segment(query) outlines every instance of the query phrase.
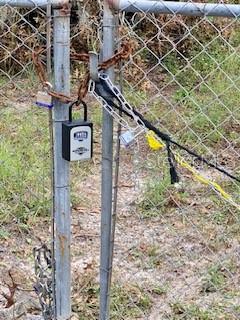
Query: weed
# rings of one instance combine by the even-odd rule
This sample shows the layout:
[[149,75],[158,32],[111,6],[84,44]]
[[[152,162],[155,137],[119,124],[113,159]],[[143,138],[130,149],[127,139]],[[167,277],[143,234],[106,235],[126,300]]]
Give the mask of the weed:
[[131,285],[117,285],[115,284],[112,289],[112,293],[111,310],[113,319],[132,319],[137,318],[150,310],[152,303],[149,295],[143,290],[137,286]]
[[137,90],[139,91],[133,91],[135,92],[129,91],[125,92],[126,99],[134,106],[138,106],[139,107],[142,103],[143,101],[147,101],[148,99],[148,97],[144,91],[143,91]]
[[212,215],[213,220],[218,224],[220,224],[220,225],[224,223],[226,221],[227,217],[227,212],[225,211],[216,211],[218,212],[214,212]]
[[166,192],[169,188],[171,184],[170,185],[170,181],[169,176],[166,175],[162,180],[160,178],[149,181],[146,185],[146,187],[143,196],[143,200],[141,201],[139,206],[141,210],[141,214],[142,218],[151,218],[159,216],[160,215],[164,207],[164,203],[166,202]]
[[215,266],[210,267],[205,278],[203,282],[202,289],[203,292],[215,292],[221,290],[223,290],[226,284],[226,277],[222,269],[219,265],[215,265]]
[[158,246],[145,244],[145,245],[138,247],[133,247],[130,252],[130,256],[140,265],[142,269],[146,270],[147,269],[151,269],[158,268],[161,264],[162,266],[162,259]]
[[148,246],[146,252],[148,258],[146,262],[148,266],[148,268],[157,268],[162,265],[162,259],[160,255],[159,248],[159,247],[155,245],[150,245],[152,246]]
[[10,237],[10,233],[6,230],[2,228],[0,228],[0,239],[6,240]]
[[73,299],[73,304],[72,308],[74,312],[78,314],[79,318],[79,320],[96,319],[97,319],[99,311],[98,310],[99,306],[98,305],[99,291],[100,293],[99,287],[95,284],[89,283],[87,287],[83,287],[83,288],[80,293],[79,291],[76,299]]
[[[120,319],[138,319],[138,317],[147,313],[151,307],[152,303],[149,295],[142,289],[137,286],[133,285],[125,285],[113,284],[111,291],[111,319],[119,320]],[[98,317],[98,311],[99,287],[95,284],[89,282],[88,286],[81,290],[81,296],[77,298],[74,302],[73,307],[74,312],[78,313],[80,320],[94,319]]]
[[216,318],[219,314],[217,310],[205,310],[194,304],[190,304],[188,305],[177,302],[172,304],[171,305],[171,309],[173,314],[171,319],[176,320],[180,319],[183,320],[215,320],[218,318]]
[[186,304],[188,303],[176,302],[171,304],[172,313],[169,319],[176,320],[218,320],[216,319],[233,320],[233,315],[239,312],[237,308],[231,304],[228,299],[218,302],[214,302],[207,304],[203,306],[199,306],[198,304],[192,303]]
[[1,76],[0,77],[0,87],[5,85],[8,81],[7,77]]
[[166,286],[156,286],[155,288],[154,286],[151,290],[151,293],[158,295],[162,295],[167,293],[168,289],[168,287]]

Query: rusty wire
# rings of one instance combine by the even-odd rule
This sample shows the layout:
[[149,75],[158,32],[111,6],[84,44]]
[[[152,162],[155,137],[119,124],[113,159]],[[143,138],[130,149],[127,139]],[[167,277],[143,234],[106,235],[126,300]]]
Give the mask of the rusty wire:
[[[55,98],[64,103],[69,103],[75,101],[82,101],[85,97],[88,91],[88,85],[90,78],[90,72],[88,71],[84,79],[80,82],[78,90],[78,95],[77,99],[73,99],[73,98],[62,93],[57,92],[49,88],[47,76],[46,72],[44,68],[43,63],[40,57],[40,55],[44,52],[45,48],[40,48],[40,49],[33,51],[32,57],[35,68],[36,68],[37,74],[43,87],[47,90],[48,94]],[[105,61],[100,64],[98,69],[99,71],[103,70],[104,71],[113,66],[118,64],[121,60],[125,60],[129,58],[132,53],[132,47],[127,41],[121,44],[121,49],[109,59]],[[71,60],[84,62],[85,63],[89,63],[89,54],[85,53],[71,53]]]

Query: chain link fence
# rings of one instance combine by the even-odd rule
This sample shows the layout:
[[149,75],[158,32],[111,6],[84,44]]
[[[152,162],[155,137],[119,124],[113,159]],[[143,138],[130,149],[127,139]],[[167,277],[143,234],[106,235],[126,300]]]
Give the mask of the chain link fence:
[[38,80],[32,62],[32,53],[35,48],[39,46],[46,46],[46,30],[47,20],[45,11],[36,7],[32,9],[18,9],[5,5],[1,7],[0,24],[1,39],[0,62],[1,79],[0,83],[1,127],[1,221],[16,219],[16,222],[26,224],[35,216],[45,215],[49,207],[50,190],[49,175],[49,159],[48,124],[48,116],[44,111],[37,109],[34,105],[35,94],[38,86]]
[[[51,62],[49,57],[53,55],[52,36],[52,19],[53,11],[48,13],[46,8],[42,9],[36,5],[29,9],[16,8],[10,3],[1,6],[0,23],[0,104],[1,123],[0,156],[1,161],[0,174],[1,179],[0,204],[0,241],[4,248],[0,253],[3,263],[0,267],[1,274],[0,279],[0,317],[11,319],[15,318],[26,319],[39,315],[44,311],[47,320],[49,316],[48,302],[52,303],[52,298],[48,301],[49,288],[45,287],[49,279],[49,260],[39,263],[37,257],[33,262],[32,251],[33,247],[38,246],[41,242],[48,243],[50,239],[51,183],[51,124],[49,132],[49,125],[52,114],[46,109],[35,106],[37,91],[43,89],[32,60],[32,54],[40,48],[46,49],[41,54],[40,59],[48,73],[49,80],[51,83]],[[99,170],[101,147],[100,139],[101,109],[89,110],[89,115],[93,120],[95,125],[94,142],[94,158],[92,163],[72,164],[71,169],[71,177],[72,191],[71,195],[72,221],[73,286],[72,290],[73,300],[73,310],[75,314],[79,313],[94,318],[98,312],[96,306],[93,312],[84,301],[91,298],[91,286],[96,287],[96,276],[98,264],[97,256],[99,248],[99,241],[92,248],[92,238],[98,240],[99,234],[96,224],[96,217],[100,218],[99,185],[100,181]],[[70,20],[71,24],[71,53],[87,53],[92,50],[100,51],[101,21],[103,6],[101,2],[90,1],[85,4],[79,2],[73,3]],[[84,64],[72,61],[71,66],[72,84],[71,93],[73,97],[77,95],[79,82],[85,75],[87,68]],[[40,292],[42,309],[33,290],[33,285],[36,281],[33,271],[34,261],[40,277],[39,282],[35,286],[35,291]],[[18,283],[18,287],[14,292],[14,304],[5,309],[9,298],[9,289],[13,284]],[[79,242],[84,244],[79,255]],[[94,252],[93,256],[89,257],[90,248]],[[93,295],[93,302],[97,301],[97,295]],[[76,108],[76,113],[82,112],[80,108]],[[29,293],[21,295],[22,289]],[[48,266],[43,269],[46,262]],[[85,269],[86,264],[90,269]]]
[[[215,192],[211,186],[206,183],[206,179],[216,182],[231,196],[235,203],[239,204],[239,185],[222,174],[194,159],[185,152],[173,147],[173,152],[179,155],[198,172],[198,176],[189,171],[188,167],[176,164],[180,182],[171,186],[166,150],[151,151],[144,136],[140,136],[132,147],[121,151],[120,164],[119,199],[118,203],[119,213],[116,234],[116,244],[113,277],[120,287],[128,288],[128,310],[121,309],[120,319],[239,319],[239,313],[239,209]],[[119,41],[130,41],[134,49],[132,59],[123,65],[120,72],[122,87],[125,96],[132,105],[157,127],[180,143],[238,176],[239,172],[239,111],[238,102],[240,97],[239,86],[239,17],[226,18],[222,17],[191,17],[177,14],[169,9],[170,15],[147,13],[137,7],[138,2],[130,1],[134,12],[129,12],[127,3],[120,16]],[[154,8],[149,5],[147,11],[154,12]],[[168,9],[168,1],[163,4]]]
[[[150,149],[144,136],[140,135],[128,150],[121,147],[116,229],[110,319],[200,319],[239,319],[239,210],[233,203],[239,203],[239,186],[228,178],[177,149],[172,150],[186,160],[204,178],[218,183],[231,197],[233,201],[220,197],[209,184],[203,183],[185,167],[177,165],[180,182],[171,186],[167,159],[165,150],[154,151]],[[168,15],[145,13],[141,8],[140,12],[123,11],[119,16],[118,43],[129,42],[133,49],[132,58],[122,64],[117,80],[127,100],[150,121],[177,141],[238,176],[239,172],[239,68],[239,52],[240,38],[238,17],[229,18],[217,17],[189,17],[173,13]],[[19,229],[29,243],[26,250],[26,240],[15,243],[7,254],[3,252],[5,264],[4,271],[13,264],[17,270],[39,237],[44,240],[50,236],[45,220],[50,211],[51,177],[49,130],[49,116],[48,111],[34,107],[36,93],[39,88],[39,82],[32,63],[32,53],[35,48],[46,46],[46,50],[41,57],[47,66],[47,41],[49,29],[47,11],[36,6],[30,9],[16,9],[7,4],[1,7],[0,20],[0,133],[0,186],[0,240],[9,239],[12,234],[19,238]],[[98,304],[99,286],[98,271],[99,267],[100,181],[101,131],[102,117],[98,102],[88,96],[89,116],[94,123],[94,157],[92,162],[71,165],[72,197],[72,291],[73,301],[72,306],[76,319],[97,319],[99,315]],[[84,3],[76,1],[71,12],[71,49],[75,54],[101,50],[103,1],[88,1]],[[85,66],[77,62],[71,64],[72,95],[76,95],[79,80],[86,72]],[[32,279],[23,278],[25,290],[31,288]],[[30,273],[32,262],[23,266],[23,274]],[[13,222],[11,229],[4,227],[9,221]],[[114,127],[114,137],[117,142],[117,126]],[[40,313],[39,306],[35,304],[35,313]],[[116,152],[115,167],[119,157]],[[36,233],[32,227],[37,225]],[[7,285],[0,289],[6,291]]]
[[32,250],[35,245],[39,245],[39,240],[48,241],[50,237],[44,225],[50,219],[51,203],[51,157],[49,137],[49,115],[47,110],[37,108],[35,104],[37,91],[42,89],[32,62],[32,52],[40,47],[46,48],[41,57],[47,66],[47,40],[50,29],[51,14],[48,18],[46,9],[42,9],[33,4],[32,8],[16,8],[7,3],[0,6],[0,113],[1,117],[0,126],[0,237],[1,247],[0,258],[1,262],[0,269],[0,319],[11,319],[16,318],[27,319],[32,312],[41,313],[37,298],[33,291],[34,276]]

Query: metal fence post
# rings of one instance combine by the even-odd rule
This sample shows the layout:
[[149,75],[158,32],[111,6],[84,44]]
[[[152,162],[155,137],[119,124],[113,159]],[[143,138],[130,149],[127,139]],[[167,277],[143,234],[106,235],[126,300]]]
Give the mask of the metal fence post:
[[135,13],[134,12],[158,13],[163,14],[175,14],[191,16],[205,16],[228,17],[240,17],[240,8],[239,4],[212,3],[206,3],[206,0],[204,3],[200,3],[189,1],[185,2],[173,1],[167,1],[145,0],[108,0],[110,6],[116,10]]
[[[101,203],[102,207],[101,212],[101,246],[100,269],[100,319],[105,320],[109,319],[109,269],[111,246],[111,231],[112,209],[112,183],[113,161],[113,121],[111,116],[107,111],[103,110],[102,142],[102,188]],[[103,32],[103,49],[102,54],[103,60],[110,58],[114,52],[114,24],[115,20],[113,15],[106,0],[104,2]],[[113,80],[114,74],[112,67],[108,72],[109,75]]]
[[[55,319],[60,320],[66,320],[70,319],[71,313],[71,281],[70,258],[70,226],[71,222],[70,215],[70,197],[69,174],[69,163],[62,158],[62,122],[68,119],[68,109],[66,105],[57,100],[55,102],[53,118],[54,160],[54,188],[53,192],[54,200],[53,212],[54,222],[54,249],[55,265],[54,269],[55,283]],[[64,10],[54,10],[54,72],[55,90],[69,95],[70,87],[70,15]]]

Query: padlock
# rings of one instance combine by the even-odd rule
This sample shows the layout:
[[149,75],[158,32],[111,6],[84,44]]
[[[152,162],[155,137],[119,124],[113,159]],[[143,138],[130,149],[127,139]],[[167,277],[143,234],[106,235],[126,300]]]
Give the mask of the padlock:
[[72,103],[69,107],[69,121],[64,121],[62,124],[62,156],[65,160],[70,161],[81,161],[88,160],[92,158],[93,143],[93,124],[87,120],[87,106],[85,102],[81,101],[84,109],[84,119],[72,120],[72,110],[73,106],[78,104],[78,102]]
[[38,91],[37,95],[36,104],[37,106],[42,107],[43,107],[51,109],[53,106],[52,100],[52,96],[50,96],[47,92],[43,91]]
[[122,145],[127,148],[131,146],[135,141],[136,143],[136,138],[140,135],[145,131],[145,129],[141,127],[137,127],[137,128],[126,131],[125,132],[121,134],[119,138]]
[[132,143],[133,145],[133,143],[135,139],[134,134],[133,135],[132,131],[129,130],[121,134],[120,139],[121,143],[125,146],[123,147],[127,147],[125,148],[129,147]]
[[42,107],[49,108],[50,110],[53,106],[52,96],[47,92],[52,89],[52,87],[51,83],[47,82],[44,85],[44,89],[46,90],[38,91],[36,101],[36,105]]

